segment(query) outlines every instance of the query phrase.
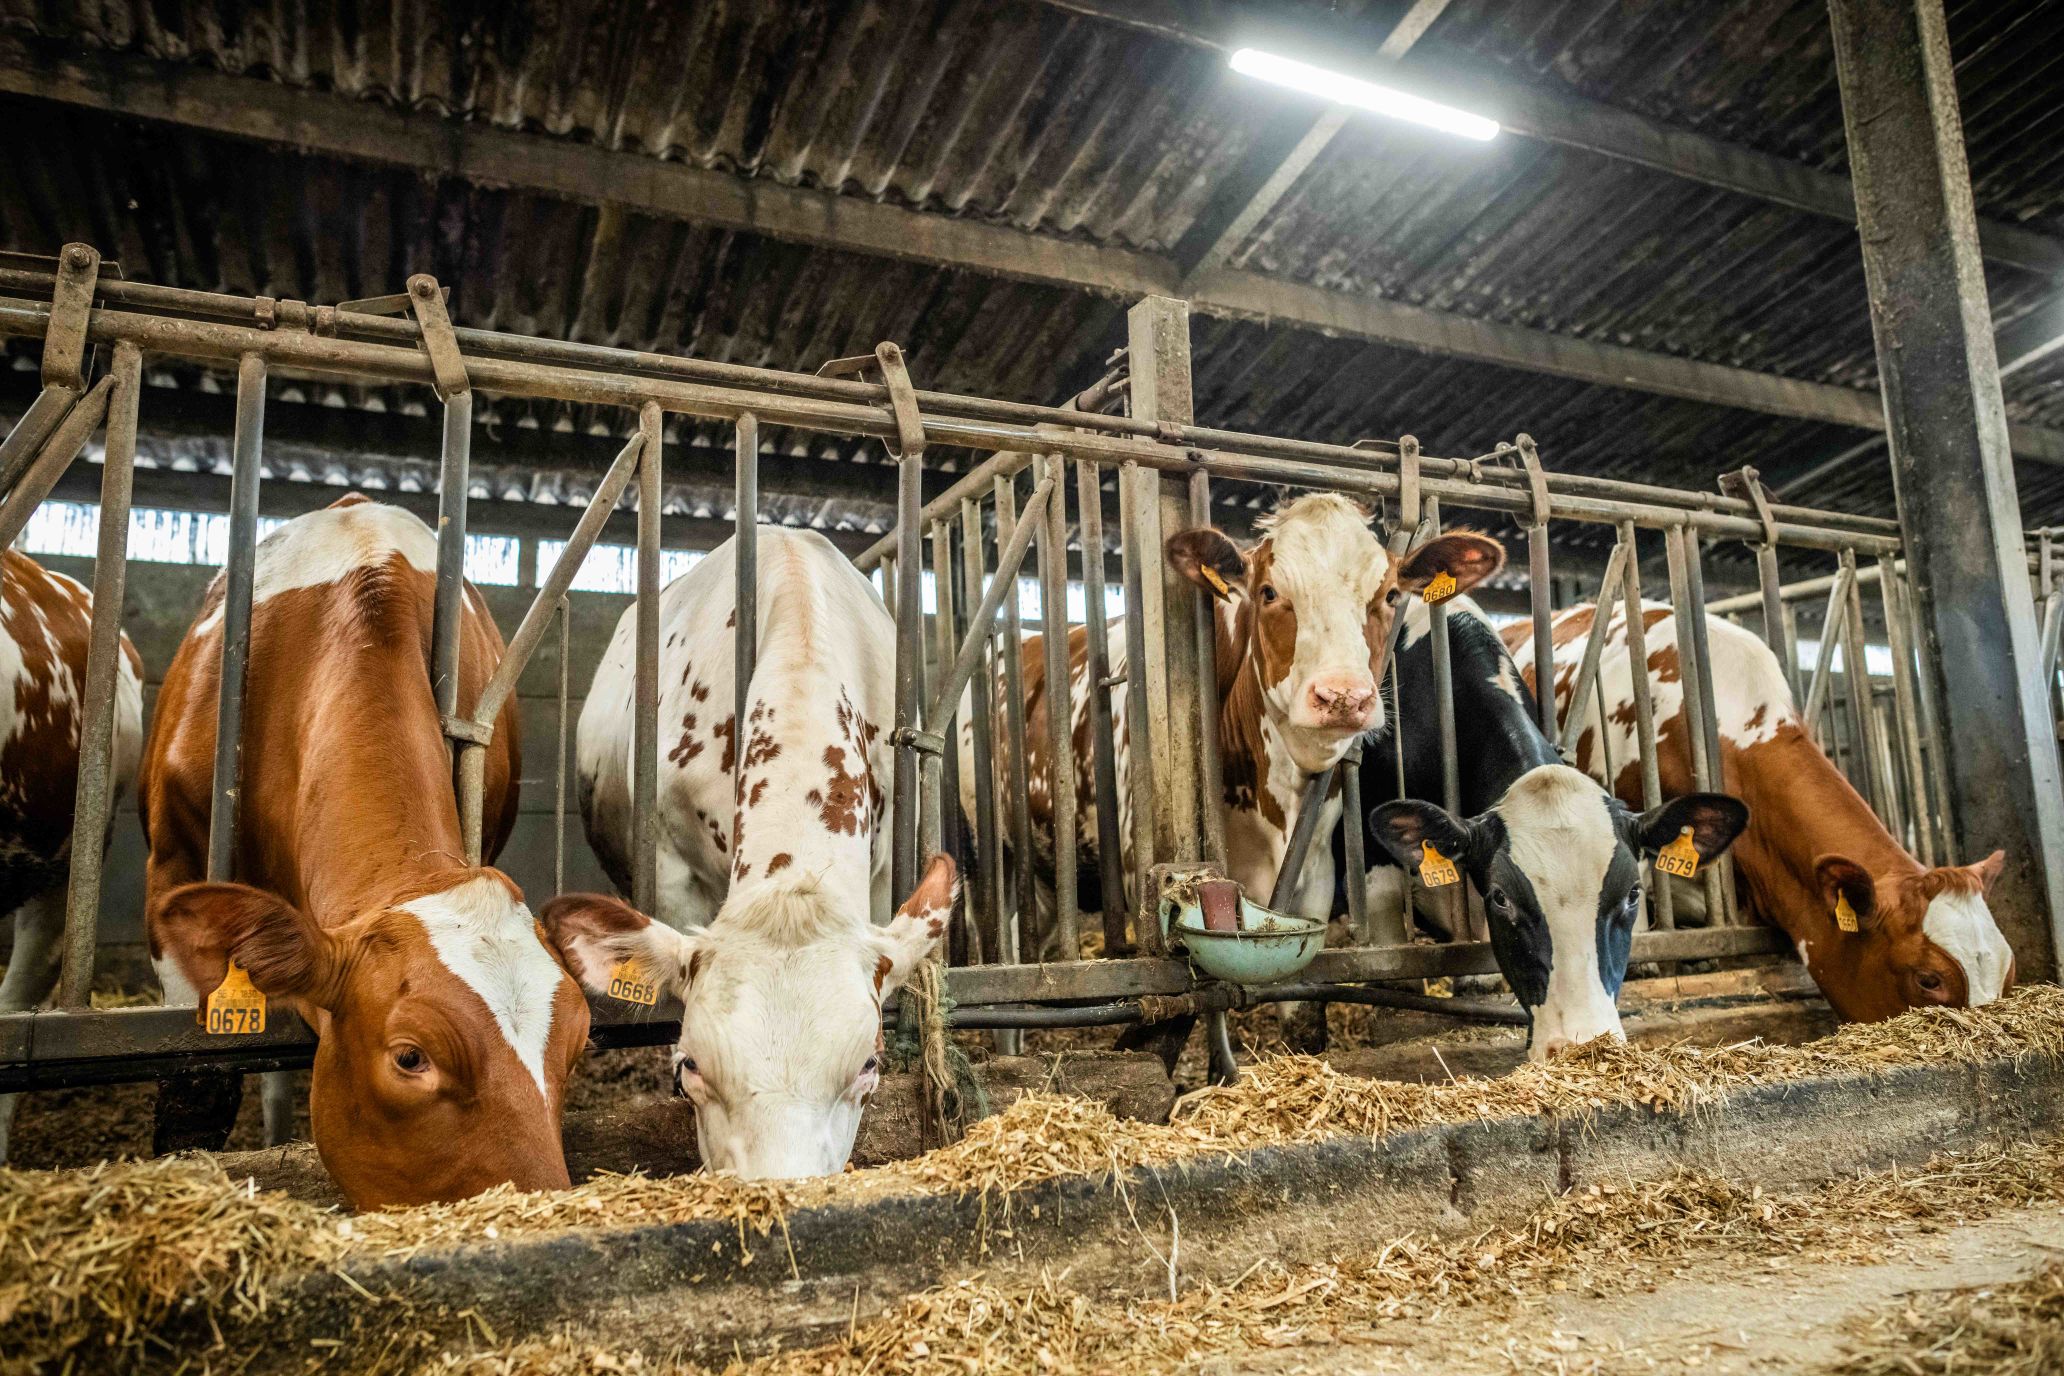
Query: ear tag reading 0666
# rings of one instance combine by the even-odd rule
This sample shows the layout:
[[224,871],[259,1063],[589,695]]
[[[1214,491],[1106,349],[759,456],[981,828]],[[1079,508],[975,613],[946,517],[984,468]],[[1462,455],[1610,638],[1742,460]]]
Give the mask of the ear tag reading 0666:
[[1422,859],[1419,869],[1421,882],[1431,889],[1456,884],[1459,880],[1459,873],[1454,862],[1441,854],[1431,842],[1422,842]]
[[1696,875],[1699,864],[1699,854],[1693,838],[1693,828],[1684,827],[1677,838],[1661,848],[1658,853],[1655,866],[1658,871],[1688,880]]
[[1449,571],[1442,570],[1431,579],[1421,594],[1423,601],[1430,605],[1441,603],[1455,595],[1457,591],[1457,581]]
[[266,1026],[267,998],[252,983],[246,970],[231,960],[224,979],[208,998],[206,1006],[205,1029],[210,1035],[245,1035],[262,1033]]
[[657,983],[648,977],[641,964],[635,957],[627,957],[612,967],[607,991],[612,998],[647,1006],[656,1005],[658,998]]
[[1834,909],[1834,916],[1839,929],[1847,933],[1856,933],[1860,927],[1856,912],[1847,899],[1845,894],[1838,894]]

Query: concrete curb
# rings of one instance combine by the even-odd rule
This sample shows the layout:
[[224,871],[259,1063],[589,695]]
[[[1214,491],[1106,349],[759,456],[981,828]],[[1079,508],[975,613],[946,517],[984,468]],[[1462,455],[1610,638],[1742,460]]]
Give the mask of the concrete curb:
[[[1166,1293],[1170,1216],[1179,1220],[1182,1274],[1187,1278],[1236,1276],[1263,1257],[1292,1262],[1372,1249],[1408,1232],[1472,1232],[1537,1207],[1546,1197],[1598,1179],[1656,1178],[1691,1167],[1777,1188],[1922,1161],[1939,1152],[2017,1141],[2064,1124],[2064,1059],[2033,1056],[1752,1086],[1694,1113],[1613,1104],[1582,1117],[1527,1116],[1427,1127],[1374,1139],[1344,1138],[1127,1172],[1119,1189],[1109,1177],[1054,1179],[1013,1194],[1008,1209],[973,1197],[913,1196],[801,1210],[765,1239],[720,1222],[574,1231],[351,1267],[352,1284],[329,1274],[308,1279],[266,1327],[259,1371],[301,1367],[311,1338],[342,1337],[357,1349],[387,1326],[444,1335],[463,1348],[477,1315],[503,1340],[577,1321],[622,1342],[715,1355],[814,1341],[958,1270],[979,1267],[994,1278],[1070,1268],[1074,1278],[1140,1294]],[[407,1303],[368,1304],[365,1291]]]

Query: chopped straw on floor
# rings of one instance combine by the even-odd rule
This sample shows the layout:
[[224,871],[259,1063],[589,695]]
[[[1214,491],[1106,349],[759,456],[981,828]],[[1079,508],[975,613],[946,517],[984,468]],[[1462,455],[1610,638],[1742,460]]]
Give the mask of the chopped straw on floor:
[[2053,1376],[2064,1369],[2064,1260],[2054,1260],[2026,1279],[1911,1300],[1853,1326],[1858,1334],[1843,1357],[1832,1369],[1832,1376],[1960,1376],[1964,1373],[1985,1373],[1989,1376]]

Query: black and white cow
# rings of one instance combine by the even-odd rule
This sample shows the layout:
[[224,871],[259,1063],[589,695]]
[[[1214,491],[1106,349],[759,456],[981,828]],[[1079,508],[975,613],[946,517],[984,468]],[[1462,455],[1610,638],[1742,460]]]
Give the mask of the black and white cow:
[[[1634,813],[1587,775],[1565,764],[1536,721],[1534,700],[1496,630],[1473,601],[1461,596],[1447,603],[1462,818],[1421,799],[1442,797],[1444,789],[1435,700],[1430,613],[1423,603],[1412,603],[1397,660],[1398,702],[1384,730],[1364,751],[1361,779],[1370,830],[1386,859],[1368,871],[1368,903],[1400,906],[1401,865],[1419,866],[1426,841],[1465,872],[1482,900],[1499,969],[1532,1020],[1528,1054],[1536,1060],[1601,1036],[1623,1037],[1616,1005],[1642,903],[1644,859],[1689,826],[1703,862],[1722,854],[1747,822],[1748,809],[1724,794],[1687,794],[1646,813]],[[1404,797],[1398,796],[1398,740],[1404,753]]]

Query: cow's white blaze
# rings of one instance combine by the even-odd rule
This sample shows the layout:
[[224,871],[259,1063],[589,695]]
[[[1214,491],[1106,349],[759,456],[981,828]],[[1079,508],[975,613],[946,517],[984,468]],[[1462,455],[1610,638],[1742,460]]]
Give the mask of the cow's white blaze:
[[541,1094],[549,1100],[544,1061],[554,1015],[554,1001],[564,972],[539,939],[530,910],[493,876],[478,876],[447,890],[399,905],[419,920],[441,964],[482,999],[517,1058],[536,1081]]
[[1997,1000],[2004,991],[2006,977],[2013,960],[2011,948],[1999,930],[1982,894],[1947,891],[1931,899],[1922,923],[1923,934],[1959,963],[1965,974],[1969,1006],[1977,1007]]
[[[358,568],[383,563],[397,551],[418,571],[435,572],[436,537],[422,520],[404,509],[380,503],[362,502],[306,513],[273,530],[257,547],[253,571],[253,601],[255,606],[288,591],[331,584]],[[195,627],[196,632],[205,632],[218,626],[223,611],[219,602]]]
[[1624,1037],[1613,995],[1605,988],[1599,961],[1599,915],[1607,873],[1621,846],[1606,797],[1594,780],[1567,766],[1546,765],[1521,776],[1493,810],[1504,823],[1512,862],[1528,878],[1551,940],[1546,999],[1533,1010],[1534,1026],[1529,1055],[1539,1061],[1553,1050],[1607,1036]]
[[[1290,670],[1274,683],[1267,680],[1259,653],[1250,655],[1272,724],[1280,729],[1283,745],[1304,773],[1316,773],[1335,764],[1354,734],[1379,728],[1386,718],[1372,672],[1366,622],[1392,564],[1360,508],[1335,494],[1314,494],[1294,501],[1257,525],[1267,534],[1272,553],[1267,580],[1295,611],[1296,635]],[[1315,710],[1311,693],[1318,688],[1372,694],[1367,716],[1347,728]]]

